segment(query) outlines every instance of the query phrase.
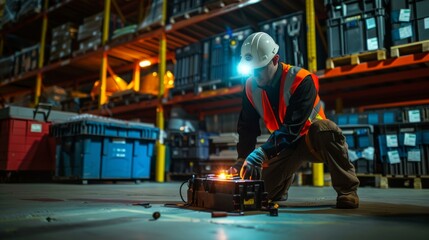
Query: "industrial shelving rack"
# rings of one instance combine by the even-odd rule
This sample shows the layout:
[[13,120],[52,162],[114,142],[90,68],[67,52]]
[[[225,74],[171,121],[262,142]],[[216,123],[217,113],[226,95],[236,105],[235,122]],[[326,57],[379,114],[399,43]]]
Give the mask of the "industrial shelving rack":
[[[224,32],[224,26],[237,28],[249,25],[256,26],[259,22],[302,10],[306,11],[307,17],[316,15],[319,20],[326,18],[322,1],[307,0],[295,1],[246,0],[226,1],[219,0],[219,3],[226,2],[218,7],[191,17],[178,20],[171,24],[166,18],[166,5],[168,1],[164,1],[162,21],[138,32],[131,38],[121,41],[108,42],[105,22],[102,46],[90,51],[54,62],[47,62],[41,53],[39,57],[39,68],[21,75],[12,77],[0,83],[0,94],[6,96],[26,92],[35,92],[35,103],[37,103],[41,92],[41,86],[59,85],[67,87],[93,83],[97,79],[101,79],[103,89],[107,72],[107,64],[117,72],[133,70],[138,77],[138,62],[144,58],[149,58],[158,63],[160,73],[164,72],[167,59],[174,59],[174,50],[200,40]],[[317,67],[309,63],[309,68],[320,77],[320,94],[328,108],[354,107],[391,102],[405,101],[409,104],[427,99],[427,90],[424,86],[429,76],[428,66],[429,60],[429,52],[423,52],[380,60],[316,71]],[[45,7],[42,12],[17,23],[5,26],[0,32],[2,41],[7,34],[14,34],[40,42],[43,50],[46,44],[48,30],[50,26],[58,25],[67,21],[76,20],[103,11],[107,20],[113,11],[127,21],[134,22],[141,20],[144,4],[151,1],[106,0],[102,1],[66,0],[51,6],[45,1]],[[221,113],[236,112],[240,109],[242,86],[208,91],[197,94],[185,94],[166,99],[161,91],[158,99],[149,100],[109,109],[108,113],[101,108],[89,112],[94,114],[119,116],[125,119],[140,117],[147,119],[157,119],[157,127],[163,128],[164,108],[167,116],[170,108],[174,105],[180,105],[185,109],[199,114],[201,120],[206,115]],[[307,48],[315,48],[314,31],[324,32],[317,20],[315,24],[307,24],[307,29],[310,34]],[[105,97],[102,89],[99,105],[103,103]],[[316,57],[314,52],[309,58],[310,62],[314,62]]]

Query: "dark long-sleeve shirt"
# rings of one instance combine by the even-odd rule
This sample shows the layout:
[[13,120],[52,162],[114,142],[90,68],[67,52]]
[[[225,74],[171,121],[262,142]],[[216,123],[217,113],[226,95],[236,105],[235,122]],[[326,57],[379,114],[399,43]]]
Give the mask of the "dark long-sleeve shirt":
[[[299,85],[290,99],[285,116],[283,116],[283,123],[280,128],[272,133],[266,143],[265,142],[261,147],[270,159],[275,156],[282,150],[293,145],[294,142],[299,139],[301,130],[311,113],[317,94],[317,90],[311,77],[307,76]],[[257,136],[261,135],[261,131],[259,123],[260,116],[249,100],[246,95],[246,89],[244,89],[242,99],[242,107],[237,126],[237,131],[239,135],[239,141],[237,145],[238,158],[246,158],[255,148]],[[280,90],[280,86],[282,71],[282,64],[278,64],[279,66],[270,85],[263,88],[266,92],[274,113],[278,113]]]

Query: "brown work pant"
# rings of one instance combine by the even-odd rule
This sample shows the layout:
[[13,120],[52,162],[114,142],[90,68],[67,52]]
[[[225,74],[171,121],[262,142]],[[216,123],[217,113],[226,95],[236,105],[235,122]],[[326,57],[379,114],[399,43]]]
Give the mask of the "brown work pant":
[[[294,174],[305,161],[316,162],[323,162],[327,164],[331,177],[333,187],[339,195],[345,195],[350,193],[356,191],[359,185],[359,181],[356,176],[354,167],[349,160],[348,155],[348,147],[341,129],[333,122],[329,120],[320,120],[313,123],[310,128],[308,134],[308,140],[310,144],[306,144],[305,136],[301,137],[294,145],[284,150],[277,156],[263,163],[262,178],[265,183],[265,187],[268,194],[268,198],[272,200],[279,200],[286,195],[289,188],[292,183]],[[311,153],[310,149],[312,149],[316,152]],[[306,146],[311,144],[313,146]]]

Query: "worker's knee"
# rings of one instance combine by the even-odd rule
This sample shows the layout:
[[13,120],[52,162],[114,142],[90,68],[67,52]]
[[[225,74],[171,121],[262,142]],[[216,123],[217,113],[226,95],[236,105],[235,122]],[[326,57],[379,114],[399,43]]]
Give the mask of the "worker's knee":
[[333,122],[329,120],[320,120],[313,123],[310,127],[309,132],[309,136],[311,141],[316,149],[317,150],[321,150],[325,149],[329,146],[335,145],[340,146],[345,146],[345,138],[340,128]]

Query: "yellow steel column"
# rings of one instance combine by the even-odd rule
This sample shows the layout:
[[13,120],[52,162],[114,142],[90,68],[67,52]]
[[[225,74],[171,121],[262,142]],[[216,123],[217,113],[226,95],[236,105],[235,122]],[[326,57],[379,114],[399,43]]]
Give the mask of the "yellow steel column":
[[[38,68],[39,70],[43,67],[44,63],[44,56],[46,41],[46,37],[48,22],[47,10],[48,8],[48,0],[44,0],[44,10],[42,25],[42,29],[40,45],[39,54],[38,64]],[[40,95],[41,97],[42,80],[42,73],[39,71],[37,74],[36,84],[35,89],[35,93],[34,104],[35,106],[39,103]]]
[[[107,66],[107,54],[106,50],[104,50],[102,60],[100,74],[100,87],[99,104],[99,108],[101,108],[101,106],[107,102],[106,89]],[[103,46],[107,43],[109,34],[110,11],[111,4],[111,0],[105,0],[104,16],[103,29],[102,42],[102,46]]]
[[133,87],[134,91],[139,92],[140,90],[140,66],[138,61],[136,61],[134,65],[133,80],[134,85]]
[[[164,134],[163,135],[164,129],[164,114],[162,100],[164,97],[164,78],[166,70],[166,54],[167,48],[165,31],[164,33],[163,31],[160,42],[159,63],[159,74],[158,72],[159,80],[159,87],[158,100],[156,125],[160,129],[161,135],[156,144],[157,153],[156,156],[156,182],[165,182],[165,152],[166,148],[163,140]],[[166,20],[167,8],[167,1],[163,1],[162,18],[162,24],[164,24]]]
[[[315,23],[314,0],[306,0],[306,11],[307,33],[307,41],[308,61],[309,71],[313,72],[317,71],[317,65],[316,46]],[[323,187],[324,185],[324,176],[323,163],[312,163],[313,179],[313,185]]]

